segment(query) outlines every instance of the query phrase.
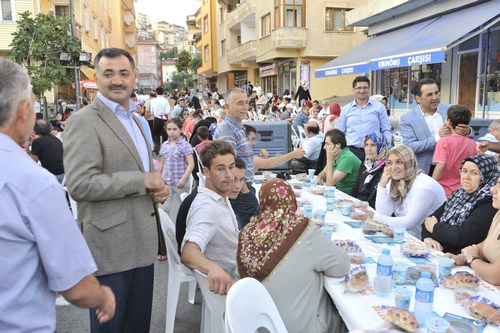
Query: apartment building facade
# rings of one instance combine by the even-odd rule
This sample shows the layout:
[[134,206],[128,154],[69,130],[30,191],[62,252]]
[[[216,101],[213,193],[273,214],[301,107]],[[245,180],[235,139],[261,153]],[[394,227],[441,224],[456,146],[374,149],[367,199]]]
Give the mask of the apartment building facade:
[[349,11],[366,3],[366,0],[348,1],[302,0],[219,0],[217,14],[217,46],[219,53],[219,62],[217,84],[221,93],[234,86],[241,87],[245,81],[259,82],[264,92],[281,95],[287,92],[294,93],[302,82],[306,82],[310,89],[313,99],[320,99],[337,95],[350,95],[353,76],[317,80],[314,75],[314,71],[336,57],[348,51],[366,39],[363,29],[349,27],[346,22],[346,15]]
[[201,66],[198,68],[197,73],[201,82],[205,81],[205,85],[201,84],[200,88],[208,87],[208,88],[213,89],[217,84],[217,79],[219,62],[218,58],[219,56],[217,48],[217,35],[218,31],[217,18],[217,0],[200,0],[200,9],[196,16],[197,26],[200,27],[201,33],[201,38],[197,41],[196,46],[201,56]]
[[370,38],[361,45],[336,59],[315,73],[320,76],[335,76],[347,71],[366,74],[372,77],[372,92],[388,96],[391,109],[395,115],[399,115],[417,106],[413,89],[417,81],[423,78],[432,78],[440,85],[441,103],[459,104],[466,105],[477,118],[500,118],[500,0],[445,0],[439,1],[417,0],[397,0],[385,3],[374,0],[370,0],[367,4],[348,13],[348,21],[350,25],[367,27],[367,32]]

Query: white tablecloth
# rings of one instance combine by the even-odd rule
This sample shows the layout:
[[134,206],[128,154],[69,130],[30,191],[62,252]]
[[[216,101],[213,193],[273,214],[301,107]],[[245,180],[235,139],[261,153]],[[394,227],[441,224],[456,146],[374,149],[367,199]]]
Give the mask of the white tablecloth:
[[[378,297],[374,294],[373,283],[376,273],[376,261],[383,248],[389,248],[394,261],[404,261],[414,265],[409,259],[402,255],[399,245],[377,244],[365,238],[360,228],[355,229],[343,222],[353,220],[343,215],[338,211],[327,212],[326,222],[334,222],[338,224],[338,230],[332,234],[332,240],[339,239],[349,239],[354,240],[361,246],[366,257],[373,259],[373,263],[364,263],[370,278],[370,288],[360,293],[346,293],[344,279],[340,278],[325,277],[324,286],[332,298],[349,330],[386,330],[390,327],[377,312],[378,307],[383,305],[394,306],[394,292],[385,298]],[[434,297],[434,312],[441,316],[448,312],[455,315],[471,318],[465,308],[455,302],[453,290],[442,287],[436,287]],[[478,292],[500,306],[500,290],[493,286],[481,280]],[[314,209],[326,209],[326,197],[310,193],[307,189],[303,188],[301,198],[310,200],[313,204]],[[444,254],[434,250],[428,258],[437,265],[437,259]],[[483,332],[487,333],[494,332],[500,332],[500,328],[488,324]],[[473,272],[468,266],[454,268],[452,272],[461,271]],[[421,242],[406,232],[405,241]],[[336,191],[337,198],[351,198],[340,191]],[[414,301],[412,297],[410,308],[411,312],[414,307]],[[412,286],[407,286],[411,291],[416,289]],[[257,186],[257,194],[259,186]]]

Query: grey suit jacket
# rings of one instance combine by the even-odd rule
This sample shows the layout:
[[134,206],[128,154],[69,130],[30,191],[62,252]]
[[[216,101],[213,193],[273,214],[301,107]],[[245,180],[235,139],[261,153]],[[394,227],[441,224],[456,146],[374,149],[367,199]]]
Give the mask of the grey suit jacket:
[[[430,169],[436,145],[436,141],[429,131],[427,124],[418,106],[410,111],[402,115],[400,122],[400,129],[403,140],[403,144],[411,148],[414,152],[417,159],[418,167],[428,174]],[[449,104],[438,104],[438,111],[445,122],[446,119],[447,111],[450,106]]]
[[[68,189],[70,194],[78,203],[78,219],[82,226],[84,235],[93,255],[98,267],[97,275],[104,275],[147,266],[153,264],[158,252],[159,240],[157,207],[150,195],[146,191],[144,183],[144,168],[135,146],[126,130],[117,117],[99,98],[95,98],[94,102],[71,116],[66,123],[64,143],[64,163]],[[134,118],[144,137],[146,137],[142,125]],[[151,149],[148,149],[150,154],[150,165],[153,166],[152,162]]]

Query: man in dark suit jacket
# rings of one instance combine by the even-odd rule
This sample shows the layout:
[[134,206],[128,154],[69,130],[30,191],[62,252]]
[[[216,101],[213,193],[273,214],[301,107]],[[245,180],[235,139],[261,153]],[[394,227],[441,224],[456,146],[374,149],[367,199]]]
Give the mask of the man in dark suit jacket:
[[159,172],[154,171],[151,150],[142,125],[133,115],[133,108],[128,102],[136,79],[135,64],[129,53],[121,49],[111,48],[101,50],[94,60],[99,93],[92,103],[70,117],[67,122],[64,145],[64,162],[69,192],[78,203],[78,218],[98,268],[96,275],[101,282],[111,287],[116,296],[117,309],[114,319],[103,325],[99,324],[95,311],[91,309],[91,332],[149,332],[151,312],[154,269],[153,264],[160,248],[164,249],[164,243],[158,230],[159,226],[157,204],[165,201],[169,191]]

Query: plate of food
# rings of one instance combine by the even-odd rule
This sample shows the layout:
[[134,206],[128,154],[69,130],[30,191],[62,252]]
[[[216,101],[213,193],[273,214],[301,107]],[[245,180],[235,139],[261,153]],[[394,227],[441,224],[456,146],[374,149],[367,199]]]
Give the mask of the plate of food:
[[342,210],[343,204],[346,203],[350,203],[352,206],[353,202],[354,201],[347,199],[339,199],[335,201],[335,203],[334,208],[338,210]]
[[389,307],[384,315],[385,319],[393,325],[404,330],[408,332],[416,332],[419,328],[418,322],[414,316],[411,312],[406,310],[395,308]]
[[430,254],[431,250],[432,249],[428,246],[424,244],[420,244],[409,242],[402,244],[401,249],[402,253],[406,256],[413,257],[426,257]]
[[345,278],[346,286],[346,291],[351,292],[360,292],[368,288],[370,284],[369,283],[369,277],[367,272],[365,266],[361,265],[362,266],[357,266],[351,269],[351,271],[347,274]]
[[326,190],[326,188],[321,186],[317,186],[309,188],[309,190],[312,194],[319,195],[323,195]]
[[470,298],[468,302],[465,305],[471,316],[480,320],[485,321],[489,324],[496,325],[500,325],[500,307],[489,299],[485,297],[480,296],[476,296]]
[[479,278],[471,273],[464,271],[460,271],[453,274],[445,277],[442,281],[442,285],[447,288],[450,289],[465,288],[473,290],[477,290],[479,287]]

